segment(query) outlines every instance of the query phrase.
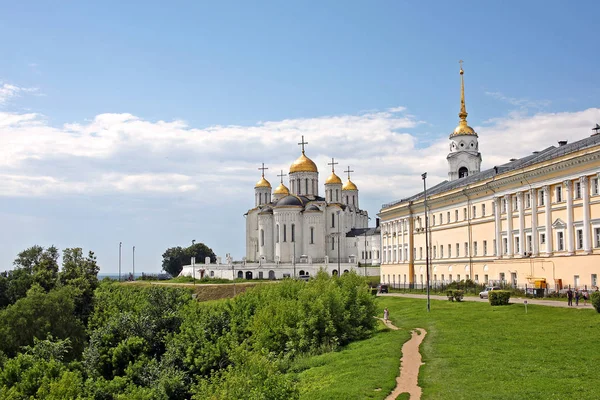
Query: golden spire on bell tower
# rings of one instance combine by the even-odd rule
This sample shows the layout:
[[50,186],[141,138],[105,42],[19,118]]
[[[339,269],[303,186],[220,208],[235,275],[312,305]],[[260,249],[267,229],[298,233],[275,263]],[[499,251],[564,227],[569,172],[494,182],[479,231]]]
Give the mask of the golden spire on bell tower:
[[466,119],[468,114],[466,111],[465,99],[464,88],[464,71],[462,67],[463,60],[459,60],[460,67],[461,85],[461,106],[459,114],[458,114],[460,119],[466,123]]
[[466,110],[465,100],[464,85],[464,71],[462,67],[463,60],[459,60],[460,67],[461,87],[461,102],[460,111],[458,115],[460,119],[459,124],[454,131],[450,136],[451,137],[459,135],[473,135],[477,136],[476,132],[467,124],[467,119],[468,114]]

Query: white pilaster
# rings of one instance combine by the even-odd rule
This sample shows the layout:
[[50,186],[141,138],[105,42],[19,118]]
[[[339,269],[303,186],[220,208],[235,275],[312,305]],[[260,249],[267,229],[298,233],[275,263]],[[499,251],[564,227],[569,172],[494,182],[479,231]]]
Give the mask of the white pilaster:
[[519,216],[519,239],[520,247],[519,252],[521,256],[525,254],[526,248],[525,231],[524,233],[525,227],[524,207],[525,205],[523,199],[524,197],[523,192],[518,192],[516,195],[517,199],[517,203]]
[[566,189],[567,215],[567,226],[566,230],[567,242],[567,250],[571,255],[574,251],[574,238],[573,215],[573,189],[572,191],[573,184],[571,180],[567,180],[563,182]]
[[545,231],[546,241],[546,254],[551,255],[553,251],[552,223],[551,201],[550,196],[550,187],[547,185],[542,188],[545,205],[545,223],[546,227]]
[[407,222],[407,220],[403,218],[401,226],[402,235],[402,239],[401,258],[402,262],[406,262],[405,251],[404,252],[405,246],[405,233]]
[[513,236],[512,232],[513,228],[512,213],[512,204],[511,200],[512,196],[508,194],[504,196],[506,204],[507,231],[507,257],[513,257]]
[[501,224],[501,197],[494,197],[495,226],[496,248],[496,255],[498,258],[502,257],[502,247]]
[[531,212],[532,212],[531,216],[532,220],[531,219],[532,241],[532,252],[534,257],[539,255],[539,236],[537,230],[538,225],[537,210],[537,189],[530,189],[530,194]]
[[583,248],[586,253],[591,253],[590,230],[590,200],[589,179],[587,176],[583,176],[578,179],[580,179],[581,187],[581,191],[583,198]]

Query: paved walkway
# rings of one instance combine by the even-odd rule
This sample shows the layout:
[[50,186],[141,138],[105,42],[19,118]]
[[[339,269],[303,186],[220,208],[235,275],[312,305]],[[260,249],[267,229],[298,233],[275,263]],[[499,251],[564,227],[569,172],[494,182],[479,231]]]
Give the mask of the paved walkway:
[[[523,304],[526,299],[529,305],[540,305],[553,307],[557,307],[579,309],[593,309],[593,307],[589,299],[586,306],[581,299],[578,306],[568,306],[567,302],[551,300],[532,299],[522,298],[512,298],[508,301],[512,304]],[[379,294],[377,296],[400,297],[423,299],[427,298],[425,294],[401,293],[388,293],[386,294]],[[469,296],[465,296],[462,301],[483,302],[488,302],[488,299],[480,299],[479,297]],[[448,301],[447,296],[437,295],[430,295],[430,298],[434,300],[441,300]]]

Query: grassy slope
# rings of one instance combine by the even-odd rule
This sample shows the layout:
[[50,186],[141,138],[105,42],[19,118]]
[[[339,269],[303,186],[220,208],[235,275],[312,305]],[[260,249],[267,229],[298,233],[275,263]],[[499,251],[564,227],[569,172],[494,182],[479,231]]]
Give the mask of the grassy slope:
[[432,312],[428,315],[425,311],[425,301],[410,299],[387,299],[380,300],[381,307],[389,306],[393,322],[398,326],[407,329],[422,327],[428,330],[429,334],[422,347],[425,365],[421,368],[420,381],[426,399],[468,399],[479,398],[498,399],[537,398],[542,399],[597,398],[595,362],[600,356],[600,315],[592,310],[577,310],[539,306],[529,306],[527,315],[522,304],[494,308],[485,303],[456,303],[440,301],[432,301]]
[[357,399],[383,399],[395,386],[395,379],[398,374],[400,361],[399,356],[403,343],[410,338],[410,333],[405,331],[392,331],[380,325],[378,331],[372,338],[351,344],[340,351],[306,358],[297,361],[293,367],[301,392],[301,399],[312,400]]
[[596,365],[600,356],[600,315],[592,310],[578,310],[537,306],[529,306],[529,313],[525,314],[523,305],[492,307],[485,303],[432,301],[432,311],[427,315],[424,300],[399,298],[379,298],[378,303],[380,309],[389,308],[393,323],[404,330],[392,332],[381,328],[372,338],[352,344],[341,351],[308,358],[300,361],[295,365],[303,399],[383,399],[395,385],[402,345],[409,337],[409,330],[416,327],[426,328],[428,334],[421,348],[425,365],[421,367],[420,382],[424,399],[553,399],[576,398],[585,399],[598,397]]

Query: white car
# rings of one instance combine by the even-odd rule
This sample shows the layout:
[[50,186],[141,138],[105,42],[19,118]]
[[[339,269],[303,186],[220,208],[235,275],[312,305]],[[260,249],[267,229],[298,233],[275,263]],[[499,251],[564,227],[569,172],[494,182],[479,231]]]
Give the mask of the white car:
[[491,287],[486,287],[483,291],[479,293],[479,297],[482,299],[487,299],[488,297],[488,293],[491,291],[495,290],[499,290],[502,288],[493,286]]

